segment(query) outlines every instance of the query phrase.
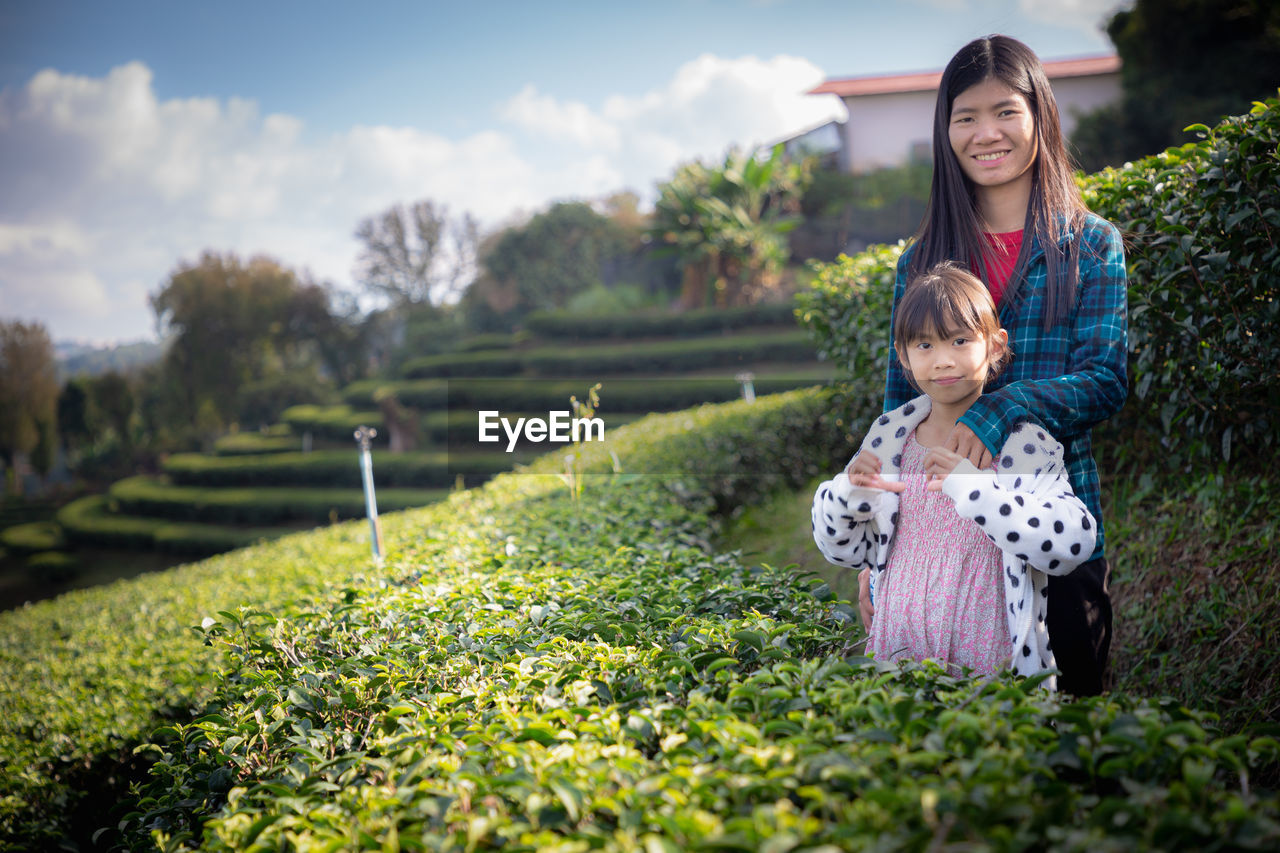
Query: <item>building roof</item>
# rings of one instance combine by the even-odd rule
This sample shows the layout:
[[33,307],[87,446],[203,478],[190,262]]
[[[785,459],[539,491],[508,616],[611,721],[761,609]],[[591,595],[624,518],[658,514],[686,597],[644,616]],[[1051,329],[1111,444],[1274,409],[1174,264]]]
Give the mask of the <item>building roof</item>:
[[[826,80],[807,94],[833,94],[844,97],[912,92],[931,92],[937,89],[942,75],[941,71],[890,75],[877,75]],[[1048,61],[1042,63],[1047,77],[1052,79],[1106,74],[1118,72],[1121,64],[1117,54]]]

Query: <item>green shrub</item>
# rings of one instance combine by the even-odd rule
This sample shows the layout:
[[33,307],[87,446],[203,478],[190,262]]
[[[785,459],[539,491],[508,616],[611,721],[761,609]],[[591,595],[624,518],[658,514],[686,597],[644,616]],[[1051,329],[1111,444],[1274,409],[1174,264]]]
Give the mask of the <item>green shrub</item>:
[[33,554],[26,559],[26,566],[29,574],[38,581],[53,584],[66,582],[76,576],[81,568],[80,560],[75,556],[62,551],[46,551]]
[[1213,129],[1199,126],[1203,140],[1088,177],[1083,184],[1089,206],[1121,227],[1129,238],[1131,382],[1134,400],[1124,415],[1157,436],[1166,452],[1180,453],[1184,459],[1214,460],[1239,454],[1269,463],[1275,456],[1280,420],[1280,397],[1274,392],[1280,377],[1274,358],[1280,344],[1280,102],[1272,98],[1243,116],[1226,118]]
[[0,545],[15,555],[32,554],[44,551],[54,551],[62,548],[64,543],[61,529],[56,523],[46,522],[30,522],[0,530]]
[[531,374],[546,377],[603,377],[620,374],[645,373],[680,373],[712,367],[738,367],[767,362],[810,361],[814,359],[814,350],[806,334],[799,329],[782,332],[637,343],[570,348],[546,348],[526,353],[522,361]]
[[[375,427],[380,433],[374,440],[376,445],[385,445],[388,439],[383,428],[384,418],[379,410],[355,410],[347,405],[320,406],[316,405],[292,406],[281,413],[281,420],[299,435],[310,431],[314,437],[355,443],[352,435],[359,426]],[[300,446],[296,439],[289,449],[294,450]]]
[[514,345],[515,341],[513,335],[505,333],[482,333],[465,338],[459,341],[455,347],[456,352],[472,352],[486,350],[497,350],[508,349]]
[[812,335],[820,358],[834,363],[842,390],[841,407],[852,426],[850,432],[861,436],[872,418],[882,410],[889,345],[890,321],[897,262],[906,244],[900,242],[895,245],[872,246],[855,256],[841,255],[831,263],[811,263],[812,276],[808,288],[797,293],[795,312],[797,319]]
[[672,314],[626,312],[617,314],[585,316],[569,312],[535,312],[524,318],[523,325],[528,332],[543,338],[559,340],[621,339],[655,337],[687,337],[734,331],[758,326],[793,325],[794,320],[790,306],[784,303],[763,303],[757,305],[715,309],[701,309]]
[[[138,476],[113,483],[108,496],[124,514],[190,521],[259,525],[295,521],[305,521],[320,524],[366,516],[366,507],[363,489],[286,488],[262,486],[254,488],[208,488],[171,485],[150,477]],[[446,489],[399,489],[389,488],[376,491],[379,510],[387,512],[434,503],[448,494]]]
[[[220,457],[197,454],[175,454],[164,461],[164,470],[177,485],[217,487],[242,486],[246,487],[301,486],[344,488],[361,488],[359,453],[354,444],[350,450],[317,450],[310,453],[291,453]],[[529,458],[518,453],[508,454],[500,450],[468,452],[409,452],[396,454],[375,450],[373,454],[374,481],[378,487],[445,488],[452,486],[459,474],[474,484]]]
[[301,441],[297,436],[281,435],[266,435],[256,432],[239,432],[220,437],[214,443],[213,450],[216,455],[248,455],[285,452],[295,450],[300,446]]
[[523,368],[523,361],[520,353],[506,350],[453,353],[421,357],[406,362],[401,369],[401,375],[408,379],[507,376],[518,374]]
[[182,523],[162,519],[132,516],[118,513],[107,496],[95,495],[75,500],[58,511],[58,521],[71,543],[82,546],[100,546],[133,550],[159,550],[195,556],[206,556],[246,546],[262,540],[273,539],[296,531],[296,527],[235,527],[204,523]]
[[[378,388],[387,388],[405,406],[423,411],[468,410],[473,418],[480,409],[508,412],[544,412],[566,409],[570,395],[581,398],[590,383],[589,376],[581,379],[539,379],[533,378],[429,380],[404,380],[371,385],[358,382],[347,389],[348,403],[353,406],[362,405]],[[616,378],[607,381],[602,392],[605,411],[613,413],[643,413],[672,411],[702,404],[732,401],[742,396],[742,385],[733,378],[681,377],[668,376],[653,378]],[[758,395],[778,393],[814,385],[813,376],[762,376],[753,381]]]

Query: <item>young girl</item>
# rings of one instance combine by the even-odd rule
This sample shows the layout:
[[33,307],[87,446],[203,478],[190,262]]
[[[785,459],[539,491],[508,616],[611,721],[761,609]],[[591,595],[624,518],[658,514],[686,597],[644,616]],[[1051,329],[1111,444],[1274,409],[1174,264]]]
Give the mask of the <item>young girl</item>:
[[1042,428],[1028,422],[1013,427],[992,468],[982,470],[944,445],[956,422],[981,400],[984,386],[1012,356],[988,289],[979,279],[946,261],[911,282],[896,309],[893,329],[897,356],[912,387],[924,393],[877,419],[861,448],[885,460],[878,472],[854,464],[817,489],[812,512],[814,539],[827,560],[843,566],[868,566],[875,610],[867,649],[879,658],[931,658],[986,674],[1009,668],[1027,676],[1056,667],[1047,621],[1048,576],[1069,574],[1093,552],[1097,529],[1093,514],[1072,491],[1064,464],[1063,447]]
[[[1091,448],[1090,429],[1119,410],[1127,394],[1126,271],[1118,229],[1085,209],[1062,138],[1056,102],[1039,60],[1025,44],[998,34],[969,42],[948,63],[939,85],[933,128],[934,171],[928,209],[920,230],[899,263],[894,305],[902,298],[906,282],[943,260],[956,260],[981,275],[991,292],[1018,357],[954,425],[942,446],[983,468],[1007,442],[1015,425],[1029,420],[1043,425],[1065,445],[1063,455],[1070,484],[1099,523],[1093,551],[1073,574],[1049,580],[1048,621],[1064,690],[1080,695],[1100,693],[1110,644],[1112,619],[1101,517],[1099,479]],[[898,409],[914,395],[894,350],[890,353],[884,411]],[[873,473],[889,458],[868,450],[856,462]],[[865,572],[859,579],[864,622],[870,622],[872,611]]]

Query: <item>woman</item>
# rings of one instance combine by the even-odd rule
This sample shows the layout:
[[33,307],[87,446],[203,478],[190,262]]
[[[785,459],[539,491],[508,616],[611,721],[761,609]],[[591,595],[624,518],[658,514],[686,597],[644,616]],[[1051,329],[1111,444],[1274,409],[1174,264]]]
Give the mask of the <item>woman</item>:
[[[990,288],[1017,359],[956,423],[944,445],[981,469],[988,467],[1017,424],[1031,420],[1062,441],[1071,486],[1099,523],[1096,545],[1089,559],[1069,575],[1049,579],[1047,629],[1061,675],[1058,688],[1081,696],[1101,693],[1110,644],[1112,619],[1097,467],[1091,452],[1090,429],[1119,410],[1127,394],[1127,323],[1125,263],[1119,230],[1084,207],[1062,137],[1056,103],[1039,59],[1025,44],[1005,36],[995,35],[970,41],[947,65],[939,86],[933,129],[934,170],[928,208],[919,233],[899,261],[894,305],[901,299],[906,281],[947,259],[963,263],[979,275]],[[886,413],[906,404],[914,394],[891,347],[884,405]],[[882,460],[865,450],[854,462],[853,471],[878,475]],[[869,572],[860,572],[860,605],[868,629],[873,611],[868,588]]]

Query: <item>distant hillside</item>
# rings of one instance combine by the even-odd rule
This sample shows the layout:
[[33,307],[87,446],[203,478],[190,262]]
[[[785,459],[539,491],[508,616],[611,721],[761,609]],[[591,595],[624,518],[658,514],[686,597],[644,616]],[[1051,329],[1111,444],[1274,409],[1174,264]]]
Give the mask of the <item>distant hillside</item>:
[[79,375],[96,375],[114,370],[123,372],[159,361],[163,357],[165,345],[161,342],[144,341],[101,347],[66,341],[54,344],[60,376],[67,378]]

